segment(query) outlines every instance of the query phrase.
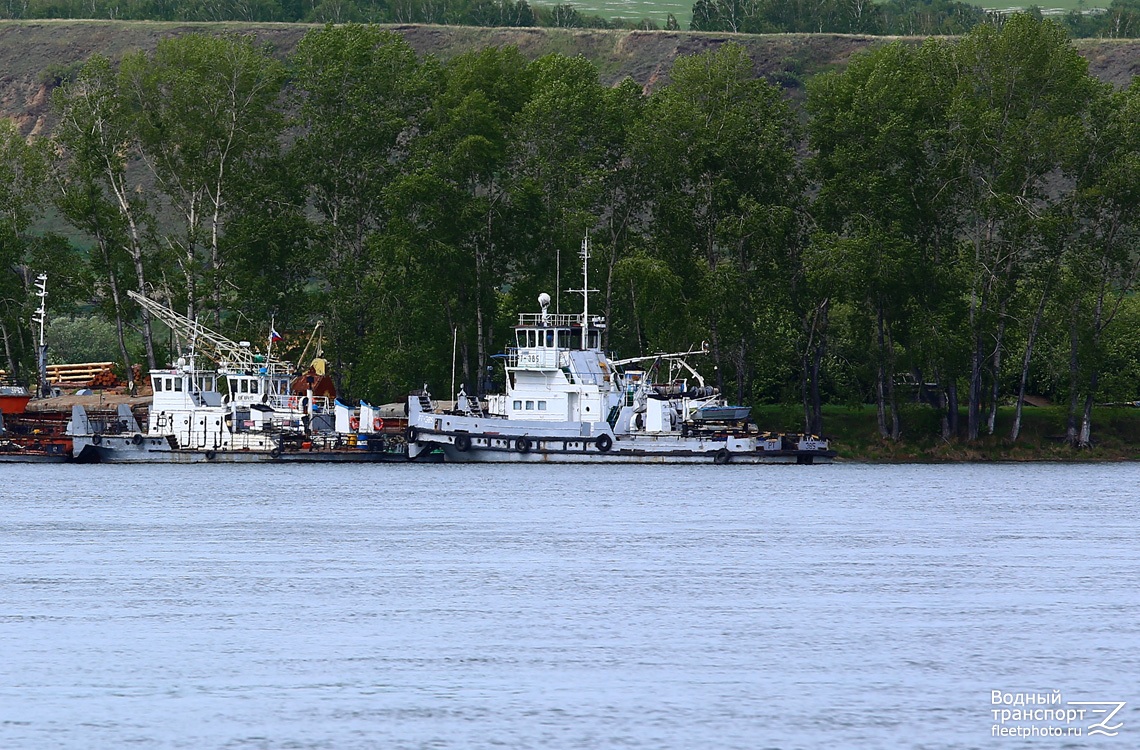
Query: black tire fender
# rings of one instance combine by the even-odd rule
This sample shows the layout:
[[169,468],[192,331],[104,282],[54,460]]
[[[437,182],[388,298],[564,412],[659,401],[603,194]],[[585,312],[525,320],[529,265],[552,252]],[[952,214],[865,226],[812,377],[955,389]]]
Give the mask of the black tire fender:
[[408,443],[416,443],[418,438],[418,429],[414,426],[409,426],[406,431],[406,438]]
[[101,434],[95,433],[91,438],[91,443],[96,446],[102,445],[103,439]]
[[136,446],[141,445],[143,441],[143,436],[138,433],[134,433],[131,438],[131,443]]
[[603,433],[596,438],[595,443],[598,450],[602,452],[607,452],[612,448],[613,442],[611,437],[607,434]]
[[516,450],[522,453],[528,453],[532,447],[531,441],[526,437],[521,437],[516,440],[515,445]]
[[729,463],[730,457],[730,453],[727,448],[720,448],[714,455],[714,463],[718,465],[723,465]]
[[460,433],[456,435],[454,439],[454,444],[456,449],[461,452],[467,452],[471,447],[472,441],[469,435]]
[[209,450],[205,452],[205,457],[207,461],[211,461],[216,458],[216,454],[213,450]]
[[276,446],[271,449],[269,453],[272,458],[276,459],[281,456],[281,448]]

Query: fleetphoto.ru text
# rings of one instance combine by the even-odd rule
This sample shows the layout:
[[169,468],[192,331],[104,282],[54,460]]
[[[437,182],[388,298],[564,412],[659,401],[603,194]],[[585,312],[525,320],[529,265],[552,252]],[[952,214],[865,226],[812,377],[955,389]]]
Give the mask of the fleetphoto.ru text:
[[1048,692],[1005,692],[998,690],[991,690],[991,711],[993,722],[991,733],[992,737],[1066,737],[1075,738],[1097,736],[1117,737],[1125,725],[1119,715],[1128,702],[1120,701],[1063,700],[1061,691],[1056,689]]

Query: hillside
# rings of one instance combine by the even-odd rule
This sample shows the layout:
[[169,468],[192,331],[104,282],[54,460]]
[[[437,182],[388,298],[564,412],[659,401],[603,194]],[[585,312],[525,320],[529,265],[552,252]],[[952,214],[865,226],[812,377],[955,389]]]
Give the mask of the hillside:
[[[419,52],[445,58],[472,49],[495,45],[517,45],[529,58],[551,53],[585,56],[597,64],[605,81],[613,83],[628,76],[649,89],[666,77],[674,58],[699,52],[731,40],[742,43],[751,53],[757,73],[780,83],[794,93],[801,89],[803,80],[816,72],[843,65],[854,52],[882,42],[884,38],[840,35],[777,35],[759,36],[663,31],[618,31],[420,26],[393,26]],[[25,134],[38,133],[50,128],[50,89],[92,54],[99,53],[115,58],[133,49],[153,47],[163,37],[194,32],[236,32],[252,34],[286,56],[312,26],[301,24],[204,24],[83,21],[0,21],[0,115],[16,121]],[[1140,40],[1114,41],[1080,40],[1076,45],[1089,60],[1092,73],[1120,87],[1140,72]]]

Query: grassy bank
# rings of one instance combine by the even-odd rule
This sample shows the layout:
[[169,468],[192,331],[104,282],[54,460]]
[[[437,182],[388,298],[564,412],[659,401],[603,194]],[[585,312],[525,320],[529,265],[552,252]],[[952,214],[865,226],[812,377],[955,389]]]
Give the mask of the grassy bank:
[[[1140,409],[1102,407],[1094,410],[1092,435],[1094,446],[1086,450],[1075,450],[1064,442],[1068,412],[1064,407],[1024,408],[1021,435],[1015,443],[1008,439],[1014,416],[1013,407],[999,409],[994,436],[985,435],[973,444],[963,440],[947,441],[942,439],[939,413],[928,407],[910,404],[901,414],[902,438],[898,443],[879,437],[875,407],[824,407],[825,433],[843,460],[880,462],[1003,461],[1100,461],[1133,460],[1140,458]],[[754,420],[764,429],[795,431],[802,429],[802,413],[795,407],[760,407],[753,410]],[[960,425],[965,429],[966,415],[964,410],[960,416]]]

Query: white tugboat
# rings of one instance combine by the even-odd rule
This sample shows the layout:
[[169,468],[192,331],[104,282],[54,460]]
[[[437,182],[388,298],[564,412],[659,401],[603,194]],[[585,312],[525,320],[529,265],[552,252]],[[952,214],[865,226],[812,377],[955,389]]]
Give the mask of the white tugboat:
[[[138,294],[130,295],[163,322],[189,339],[190,351],[170,368],[150,372],[153,395],[145,428],[141,428],[130,408],[123,404],[111,415],[89,415],[82,406],[74,406],[69,427],[75,459],[82,462],[161,462],[165,463],[290,461],[309,462],[361,462],[402,461],[407,459],[403,435],[384,434],[380,418],[361,425],[343,405],[308,391],[301,395],[291,391],[291,366],[269,355],[256,354],[247,342],[235,342]],[[196,358],[203,349],[218,366],[217,370],[200,369]]]
[[[515,346],[507,349],[505,364],[506,389],[483,403],[460,392],[455,410],[437,410],[426,390],[408,398],[408,457],[441,447],[447,462],[630,463],[828,463],[835,455],[826,441],[814,436],[762,433],[748,421],[749,408],[728,405],[685,360],[687,356],[704,353],[705,349],[616,361],[608,358],[601,348],[605,319],[589,313],[589,283],[580,290],[584,301],[582,314],[549,313],[550,295],[539,295],[540,313],[522,313],[515,328]],[[589,242],[582,242],[583,276],[588,270]],[[638,363],[642,369],[626,369]],[[653,376],[665,377],[655,384]]]

